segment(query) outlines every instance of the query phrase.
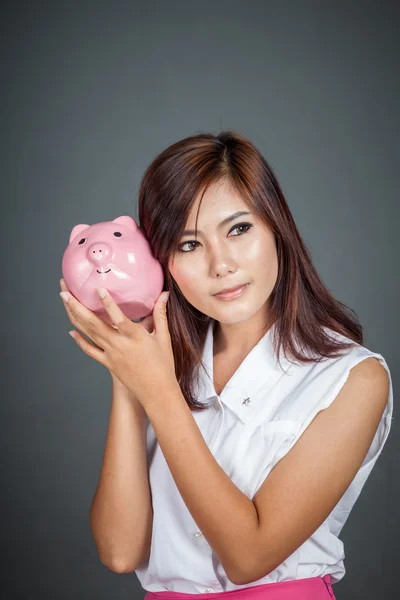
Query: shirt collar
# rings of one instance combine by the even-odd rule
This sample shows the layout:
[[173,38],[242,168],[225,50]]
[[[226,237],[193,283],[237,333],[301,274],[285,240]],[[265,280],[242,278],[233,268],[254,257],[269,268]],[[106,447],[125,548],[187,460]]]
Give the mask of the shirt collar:
[[[272,335],[276,326],[276,321],[244,359],[219,396],[219,400],[234,413],[244,424],[248,421],[257,409],[260,403],[264,401],[267,394],[288,371],[292,364],[281,352],[281,367],[279,364],[272,343]],[[213,398],[218,399],[213,382],[213,344],[214,340],[213,333],[215,320],[211,319],[209,325],[203,352],[203,362],[204,368],[200,368],[201,375],[200,379],[201,385],[199,397],[200,401],[207,403]]]

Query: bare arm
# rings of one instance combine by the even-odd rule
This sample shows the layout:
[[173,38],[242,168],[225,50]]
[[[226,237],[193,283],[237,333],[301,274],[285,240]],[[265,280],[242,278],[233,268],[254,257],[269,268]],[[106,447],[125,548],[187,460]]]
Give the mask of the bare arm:
[[258,530],[249,532],[249,547],[254,548],[252,553],[247,552],[250,562],[243,571],[242,584],[258,580],[273,571],[310,537],[329,515],[347,489],[363,463],[378,427],[388,400],[389,390],[389,379],[385,369],[374,356],[363,360],[351,369],[347,381],[330,406],[317,414],[290,451],[277,463],[258,490],[253,499],[258,515]]
[[[102,562],[112,570],[119,572],[133,571],[149,556],[151,544],[153,516],[150,487],[148,478],[146,445],[147,421],[146,413],[134,394],[127,389],[110,370],[113,383],[112,405],[103,463],[95,496],[92,503],[90,514],[90,526]],[[97,353],[100,349],[85,339],[79,331],[74,331],[74,338],[82,350],[91,357],[98,360]],[[64,302],[65,309],[72,324],[90,338],[90,332],[74,318],[68,303]],[[152,314],[140,320],[140,325],[150,332],[155,328]],[[62,292],[69,292],[62,277],[60,283]]]
[[113,387],[112,402],[108,432],[100,478],[90,511],[90,526],[102,562],[112,570],[118,572],[132,572],[149,556],[152,531],[153,513],[147,467],[146,442],[147,416],[142,406],[123,384],[113,377]]
[[184,501],[194,520],[208,542],[217,555],[230,581],[236,584],[242,576],[242,548],[249,548],[249,536],[257,530],[258,521],[256,508],[252,501],[236,486],[211,453],[178,385],[166,385],[163,390],[155,390],[153,398],[148,398],[144,407],[155,432],[159,444],[176,485]]

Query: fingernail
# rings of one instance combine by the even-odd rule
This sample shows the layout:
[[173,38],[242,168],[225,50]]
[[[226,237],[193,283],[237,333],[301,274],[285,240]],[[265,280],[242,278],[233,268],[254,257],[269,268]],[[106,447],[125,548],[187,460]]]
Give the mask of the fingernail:
[[71,337],[75,339],[75,331],[71,330],[73,331],[70,331],[68,332]]
[[107,290],[104,288],[97,288],[98,296],[99,294],[100,298],[104,298],[107,294]]
[[168,291],[169,292],[164,292],[161,299],[163,302],[167,302],[169,295],[170,292]]
[[60,292],[60,295],[63,300],[64,300],[67,304],[70,298],[71,297],[69,292],[62,291],[64,292]]

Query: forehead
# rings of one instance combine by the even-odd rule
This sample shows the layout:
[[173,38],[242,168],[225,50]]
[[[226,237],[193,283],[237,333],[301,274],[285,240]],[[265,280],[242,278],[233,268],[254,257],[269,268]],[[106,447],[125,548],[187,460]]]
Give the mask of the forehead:
[[202,221],[206,223],[210,219],[213,221],[218,218],[220,220],[234,212],[241,210],[251,210],[245,202],[240,194],[228,182],[224,181],[215,183],[209,185],[202,198],[202,189],[198,194],[190,210],[187,221],[187,225],[194,229],[197,214],[198,212],[198,221],[199,229]]

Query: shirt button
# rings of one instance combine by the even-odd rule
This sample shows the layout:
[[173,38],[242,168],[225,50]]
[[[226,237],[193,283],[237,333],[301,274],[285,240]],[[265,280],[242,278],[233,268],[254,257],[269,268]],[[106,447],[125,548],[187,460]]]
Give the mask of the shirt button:
[[194,535],[197,538],[202,538],[203,536],[202,532],[199,530],[197,530]]
[[206,588],[204,591],[204,593],[213,593],[214,591],[214,589],[212,588]]

